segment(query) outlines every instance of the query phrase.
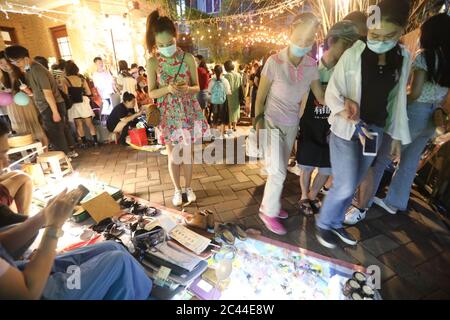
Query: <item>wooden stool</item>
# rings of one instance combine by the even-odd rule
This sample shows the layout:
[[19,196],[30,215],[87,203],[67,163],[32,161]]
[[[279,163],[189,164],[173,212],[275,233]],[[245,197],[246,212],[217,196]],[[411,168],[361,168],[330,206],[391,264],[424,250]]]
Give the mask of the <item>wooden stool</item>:
[[[37,162],[43,167],[44,172],[49,171],[50,166],[50,176],[60,180],[64,175],[74,172],[69,159],[64,152],[60,151],[50,151],[38,156]],[[65,162],[61,163],[67,168],[62,169],[60,161],[62,160]]]

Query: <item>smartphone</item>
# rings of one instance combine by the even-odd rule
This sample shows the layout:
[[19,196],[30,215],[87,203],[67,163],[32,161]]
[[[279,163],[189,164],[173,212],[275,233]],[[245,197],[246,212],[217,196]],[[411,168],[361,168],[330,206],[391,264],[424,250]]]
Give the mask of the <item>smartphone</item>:
[[374,132],[371,132],[373,139],[366,138],[365,141],[363,148],[363,155],[368,156],[375,156],[377,155],[378,143],[378,133]]
[[84,186],[80,184],[77,188],[80,190],[81,190],[82,194],[79,201],[78,201],[77,205],[79,205],[84,198],[90,193],[90,190],[88,189]]

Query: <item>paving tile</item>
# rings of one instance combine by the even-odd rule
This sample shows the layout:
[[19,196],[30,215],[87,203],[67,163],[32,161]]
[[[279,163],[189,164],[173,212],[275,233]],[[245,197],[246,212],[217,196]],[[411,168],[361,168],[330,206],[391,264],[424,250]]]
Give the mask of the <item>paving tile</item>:
[[232,210],[228,211],[227,211],[219,213],[219,215],[222,221],[225,222],[233,222],[238,220],[238,217],[234,214]]
[[216,176],[211,176],[203,178],[200,179],[200,183],[204,184],[212,182],[220,181],[223,180],[223,177],[219,175],[214,175]]
[[252,206],[248,206],[237,209],[234,209],[233,211],[237,217],[242,218],[250,216],[253,216],[259,213],[259,205],[250,205]]
[[250,181],[249,177],[247,177],[247,175],[241,172],[235,172],[237,173],[233,173],[234,177],[241,183],[242,182],[246,182]]
[[393,250],[399,247],[399,244],[394,241],[388,237],[384,235],[378,235],[376,236],[371,238],[363,241],[361,243],[364,247],[376,257],[385,253]]
[[200,206],[210,206],[225,202],[223,196],[220,195],[220,196],[207,197],[207,198],[197,200],[197,204]]
[[218,189],[222,195],[223,196],[225,201],[240,199],[244,204],[244,205],[248,205],[247,204],[241,197],[238,197],[236,193],[229,187],[222,187]]
[[234,184],[230,186],[233,190],[234,191],[238,191],[248,189],[253,187],[256,185],[252,182],[251,181],[247,182],[244,182],[236,184]]
[[381,287],[381,295],[383,299],[388,300],[415,300],[419,298],[420,294],[414,287],[411,283],[397,276],[396,276],[391,279],[383,283]]
[[227,210],[231,210],[243,208],[244,206],[243,202],[238,199],[234,200],[223,201],[222,203],[220,203],[215,205],[216,210],[220,210],[220,208],[226,208]]
[[379,261],[380,261],[384,264],[390,268],[398,275],[403,277],[406,276],[410,275],[414,275],[416,272],[415,268],[407,262],[403,260],[396,255],[392,252],[389,252],[377,257]]
[[381,278],[382,282],[394,276],[395,272],[390,268],[384,264],[370,253],[367,249],[360,245],[350,247],[344,247],[344,251],[352,256],[362,264],[363,266],[368,267],[372,265],[375,265],[379,267],[381,272]]
[[249,175],[248,178],[256,184],[254,185],[261,186],[263,185],[267,182],[258,175]]
[[393,254],[397,256],[404,261],[414,266],[421,264],[430,258],[437,255],[438,251],[431,245],[424,242],[425,243],[410,243],[393,250]]
[[234,193],[238,199],[242,201],[245,205],[252,205],[257,204],[257,202],[252,196],[249,192],[248,190],[243,190],[235,192]]

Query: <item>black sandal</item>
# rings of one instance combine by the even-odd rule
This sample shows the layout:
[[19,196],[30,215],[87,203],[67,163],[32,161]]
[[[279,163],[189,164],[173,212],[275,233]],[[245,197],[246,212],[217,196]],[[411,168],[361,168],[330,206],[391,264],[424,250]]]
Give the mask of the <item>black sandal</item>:
[[319,199],[315,199],[310,201],[310,205],[314,213],[314,214],[318,214],[321,208],[322,204],[320,200]]
[[216,233],[217,238],[218,237],[224,242],[229,245],[234,245],[235,241],[235,237],[233,234],[225,224],[220,224],[219,226],[218,224],[218,229]]
[[298,202],[299,208],[300,213],[304,214],[305,216],[309,217],[314,215],[314,212],[309,199],[303,199],[305,200],[301,200]]
[[245,227],[239,224],[230,223],[226,223],[225,225],[226,229],[227,227],[235,237],[242,241],[245,241],[247,238],[248,237],[246,231],[245,232]]

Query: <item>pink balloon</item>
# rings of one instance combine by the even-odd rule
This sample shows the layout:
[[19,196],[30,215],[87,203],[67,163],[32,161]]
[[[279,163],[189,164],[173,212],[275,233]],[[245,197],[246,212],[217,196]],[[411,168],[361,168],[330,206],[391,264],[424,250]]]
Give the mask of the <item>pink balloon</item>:
[[0,92],[0,106],[7,106],[13,103],[13,98],[11,94],[6,92]]

